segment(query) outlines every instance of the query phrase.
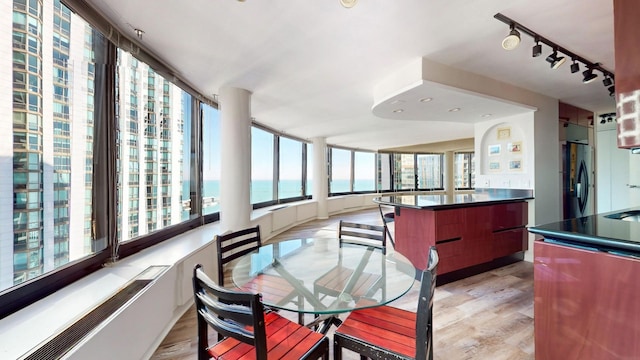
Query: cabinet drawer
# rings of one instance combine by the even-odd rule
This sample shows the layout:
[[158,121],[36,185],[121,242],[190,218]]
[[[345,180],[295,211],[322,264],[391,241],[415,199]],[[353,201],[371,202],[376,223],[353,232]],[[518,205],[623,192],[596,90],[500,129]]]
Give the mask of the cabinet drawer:
[[519,202],[517,203],[500,204],[492,206],[492,230],[496,231],[526,226],[528,219],[528,204],[525,202]]
[[522,251],[527,250],[528,246],[527,236],[527,232],[525,228],[514,229],[496,232],[493,235],[493,254],[495,258],[505,256]]
[[464,209],[452,209],[450,210],[441,210],[436,212],[435,229],[435,241],[438,242],[438,241],[454,239],[462,237],[463,233]]

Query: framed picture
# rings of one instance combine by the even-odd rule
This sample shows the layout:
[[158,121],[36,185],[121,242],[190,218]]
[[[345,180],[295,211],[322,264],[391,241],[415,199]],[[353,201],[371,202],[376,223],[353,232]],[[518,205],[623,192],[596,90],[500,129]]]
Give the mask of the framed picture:
[[508,143],[507,148],[508,146],[508,151],[511,153],[521,153],[522,151],[522,146],[521,142],[511,142],[513,143]]
[[489,145],[488,150],[489,156],[493,156],[500,155],[501,151],[501,145],[499,144],[495,144],[497,145]]
[[496,161],[491,161],[493,162],[489,162],[489,170],[492,171],[499,171],[500,169],[500,162]]
[[507,127],[503,128],[498,128],[497,131],[497,139],[500,140],[509,139],[510,137],[510,127]]
[[521,160],[510,160],[509,163],[509,170],[516,171],[520,171],[522,168]]

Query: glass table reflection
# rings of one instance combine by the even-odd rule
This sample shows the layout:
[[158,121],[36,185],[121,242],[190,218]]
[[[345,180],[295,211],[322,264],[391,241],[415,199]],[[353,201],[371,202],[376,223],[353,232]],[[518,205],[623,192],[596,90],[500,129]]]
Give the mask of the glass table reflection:
[[[415,278],[415,269],[409,260],[389,247],[385,254],[379,249],[360,245],[344,244],[340,247],[338,239],[322,238],[305,238],[285,241],[264,245],[257,250],[238,259],[232,270],[232,278],[235,286],[246,289],[245,284],[253,282],[252,291],[264,293],[281,291],[282,281],[270,281],[270,279],[284,279],[292,286],[285,291],[294,291],[298,300],[276,303],[268,301],[270,297],[263,297],[263,303],[268,307],[302,313],[315,314],[318,318],[307,326],[315,326],[322,323],[321,332],[326,332],[332,324],[336,325],[340,323],[337,314],[363,308],[381,306],[399,298],[412,288]],[[324,286],[328,286],[327,278],[329,277],[331,290],[326,290]],[[323,280],[323,287],[317,283]],[[266,273],[271,276],[258,276]]]

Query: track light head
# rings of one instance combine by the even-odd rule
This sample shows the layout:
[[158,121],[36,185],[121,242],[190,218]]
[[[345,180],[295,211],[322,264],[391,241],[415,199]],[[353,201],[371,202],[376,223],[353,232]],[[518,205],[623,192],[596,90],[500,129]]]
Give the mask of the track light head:
[[552,69],[556,69],[560,67],[566,60],[567,59],[563,56],[558,56],[557,54],[557,50],[554,50],[552,54],[549,55],[546,59],[546,61],[550,63],[550,66]]
[[541,55],[542,51],[542,45],[538,43],[535,43],[537,44],[533,46],[532,51],[532,55],[533,57],[537,57]]
[[583,72],[583,83],[588,83],[592,82],[597,78],[597,74],[593,73],[593,70],[590,68]]
[[508,35],[503,39],[502,43],[502,47],[506,50],[512,50],[516,48],[519,44],[520,42],[520,33],[515,29],[515,25],[512,23],[510,27],[511,29]]
[[605,87],[607,87],[613,85],[613,81],[607,74],[603,80],[603,83]]
[[573,62],[571,66],[570,67],[571,73],[575,73],[579,71],[579,65],[574,59]]

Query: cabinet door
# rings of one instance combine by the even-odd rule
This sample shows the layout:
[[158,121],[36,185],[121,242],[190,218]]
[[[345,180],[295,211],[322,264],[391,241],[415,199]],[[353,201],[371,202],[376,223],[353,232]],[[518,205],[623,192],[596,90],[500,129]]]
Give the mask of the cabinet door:
[[640,272],[640,260],[603,253],[590,251],[536,241],[534,245],[534,282],[535,348],[536,359],[573,359],[590,360],[613,359],[640,359],[640,290],[640,283],[636,277]]

